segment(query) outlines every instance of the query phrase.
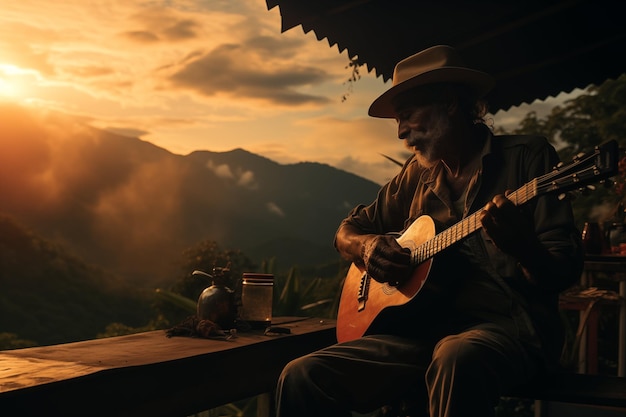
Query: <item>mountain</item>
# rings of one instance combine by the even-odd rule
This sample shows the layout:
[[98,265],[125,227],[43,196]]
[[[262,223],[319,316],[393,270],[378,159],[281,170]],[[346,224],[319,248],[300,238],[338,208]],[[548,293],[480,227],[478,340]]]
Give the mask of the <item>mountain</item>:
[[139,327],[145,325],[153,315],[151,304],[154,294],[134,287],[129,283],[97,267],[87,264],[58,245],[34,234],[9,216],[0,215],[0,334],[14,334],[39,344],[51,344],[95,338],[111,323],[124,323],[129,326]]
[[132,283],[147,285],[168,281],[176,274],[182,252],[203,240],[214,240],[224,248],[241,250],[256,263],[274,257],[279,270],[336,261],[338,256],[332,245],[334,233],[339,223],[354,205],[368,203],[375,198],[379,185],[363,178],[324,164],[306,162],[284,165],[239,148],[226,152],[197,151],[185,156],[177,155],[145,141],[89,127],[77,120],[61,114],[3,104],[0,108],[0,198],[0,212],[7,213],[43,237],[59,243],[87,262],[100,266]]

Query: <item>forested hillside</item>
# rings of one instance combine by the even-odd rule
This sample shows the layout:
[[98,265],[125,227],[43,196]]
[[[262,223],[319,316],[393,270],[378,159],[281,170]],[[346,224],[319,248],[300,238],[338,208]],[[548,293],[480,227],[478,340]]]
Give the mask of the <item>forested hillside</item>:
[[134,288],[120,278],[92,265],[87,264],[57,244],[37,236],[8,216],[0,214],[0,333],[11,333],[41,345],[94,338],[105,330],[106,325],[116,322],[138,327],[147,324],[154,314],[151,305],[154,296],[152,292]]
[[99,266],[137,285],[152,287],[170,281],[177,272],[177,263],[183,251],[203,240],[218,241],[222,247],[241,250],[257,263],[274,256],[278,269],[285,270],[294,265],[309,266],[337,260],[332,241],[337,225],[353,206],[372,201],[380,185],[324,164],[306,162],[283,165],[238,148],[228,152],[197,151],[185,156],[173,154],[148,142],[88,127],[79,121],[63,115],[5,104],[0,106],[0,125],[11,127],[0,133],[0,211],[9,214],[41,236],[61,244],[86,261]]

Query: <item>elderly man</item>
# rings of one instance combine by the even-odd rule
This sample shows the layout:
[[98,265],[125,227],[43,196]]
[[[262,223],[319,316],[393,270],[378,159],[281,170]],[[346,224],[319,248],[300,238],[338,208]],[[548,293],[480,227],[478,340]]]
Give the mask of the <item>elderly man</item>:
[[[369,116],[396,119],[399,137],[413,153],[396,177],[382,187],[371,204],[356,206],[338,227],[334,244],[340,254],[387,291],[399,291],[419,279],[421,291],[409,302],[374,320],[363,334],[349,335],[334,345],[292,361],[284,368],[277,386],[276,405],[278,417],[350,416],[352,411],[366,413],[410,395],[424,405],[419,409],[431,417],[492,416],[502,391],[557,367],[564,338],[558,311],[558,294],[578,280],[583,266],[582,247],[569,202],[547,193],[520,205],[508,198],[510,192],[551,170],[559,161],[554,148],[541,136],[495,136],[485,122],[487,105],[483,98],[495,84],[491,75],[465,66],[455,49],[448,46],[435,46],[407,58],[396,64],[392,87],[370,104]],[[433,248],[435,255],[427,261],[426,277],[415,278],[414,253],[400,238],[418,219],[433,227],[419,228],[418,235],[440,232],[457,226],[453,241]],[[457,223],[470,216],[476,225],[469,233]]]

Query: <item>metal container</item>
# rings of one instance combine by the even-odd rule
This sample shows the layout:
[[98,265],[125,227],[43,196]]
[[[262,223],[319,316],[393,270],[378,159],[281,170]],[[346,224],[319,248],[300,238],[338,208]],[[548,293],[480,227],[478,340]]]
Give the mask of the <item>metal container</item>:
[[240,319],[246,322],[254,329],[265,328],[271,325],[272,315],[274,274],[250,273],[243,273],[242,280],[241,306],[240,315]]
[[235,294],[233,290],[226,286],[229,276],[230,270],[225,268],[214,268],[212,275],[202,271],[198,270],[193,271],[192,275],[208,278],[212,279],[212,285],[204,289],[200,295],[197,302],[197,317],[201,320],[209,320],[219,325],[222,330],[226,330],[235,328],[236,313]]

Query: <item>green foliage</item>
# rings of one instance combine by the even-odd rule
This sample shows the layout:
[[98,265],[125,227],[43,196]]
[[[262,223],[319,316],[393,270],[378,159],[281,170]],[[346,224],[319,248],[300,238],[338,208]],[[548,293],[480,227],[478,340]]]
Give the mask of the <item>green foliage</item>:
[[149,321],[153,313],[150,307],[151,296],[140,290],[129,287],[126,283],[96,267],[87,264],[65,251],[62,247],[35,235],[9,217],[0,215],[0,332],[17,335],[10,343],[47,345],[80,340],[92,339],[111,322],[122,322],[134,327]]
[[222,249],[217,242],[209,240],[204,240],[184,251],[181,267],[181,275],[179,280],[175,284],[171,290],[186,297],[193,299],[197,299],[203,289],[211,284],[210,279],[199,276],[190,275],[195,270],[200,270],[205,272],[211,274],[214,267],[229,267],[230,271],[230,279],[228,283],[229,287],[234,288],[244,272],[256,271],[256,267],[250,259],[239,250],[229,249]]
[[546,136],[557,148],[561,157],[565,160],[569,160],[578,152],[590,150],[596,145],[609,140],[616,140],[622,148],[626,147],[626,125],[624,121],[626,110],[626,74],[615,80],[608,80],[600,86],[590,86],[587,92],[565,102],[563,106],[557,106],[543,119],[538,119],[535,112],[529,112],[521,122],[519,127],[511,132],[518,134],[538,134]]
[[221,248],[217,242],[209,240],[203,240],[183,252],[180,267],[180,276],[174,280],[172,286],[167,289],[157,289],[154,307],[168,325],[172,325],[182,322],[186,317],[195,313],[197,300],[204,289],[212,284],[211,279],[202,275],[192,275],[192,271],[199,270],[212,275],[213,267],[230,267],[230,273],[226,285],[238,292],[243,272],[256,271],[256,267],[250,259],[239,250]]
[[178,307],[183,310],[188,314],[195,314],[197,305],[196,301],[190,299],[179,294],[169,291],[157,288],[156,293],[159,298],[173,305]]
[[[626,112],[626,74],[615,80],[608,80],[600,86],[591,86],[587,92],[567,101],[561,106],[555,107],[544,119],[539,119],[535,112],[528,113],[517,128],[510,133],[521,134],[536,134],[546,136],[557,149],[561,158],[565,162],[570,161],[577,153],[591,151],[594,146],[610,140],[616,140],[622,150],[626,149],[626,123],[624,123]],[[616,195],[616,190],[610,181],[605,183],[606,187],[597,184],[593,192],[574,194],[573,206],[577,224],[581,228],[585,221],[608,222],[615,214],[616,202],[623,199],[624,195]]]
[[327,318],[331,318],[336,313],[332,310],[334,297],[333,296],[337,291],[337,282],[331,278],[323,277],[304,278],[300,276],[297,267],[292,267],[289,271],[284,281],[278,280],[274,293],[280,296],[275,297],[274,308],[274,315],[281,316],[306,316]]
[[37,346],[37,343],[31,340],[22,339],[17,335],[13,333],[0,333],[0,350],[7,350]]
[[97,334],[96,338],[102,338],[126,335],[157,330],[165,328],[167,324],[161,316],[156,319],[152,320],[147,324],[143,326],[135,327],[129,326],[125,324],[121,323],[114,323],[108,324],[103,332]]
[[310,267],[303,271],[296,266],[290,267],[286,273],[277,272],[278,268],[274,257],[262,260],[260,266],[256,267],[242,251],[221,248],[216,241],[203,241],[184,251],[181,264],[182,275],[172,284],[170,289],[157,289],[157,298],[156,307],[167,323],[174,324],[181,322],[188,316],[194,314],[197,300],[203,289],[212,284],[208,278],[190,275],[192,271],[197,269],[210,273],[213,267],[230,265],[231,279],[228,286],[236,291],[236,300],[240,303],[241,289],[241,278],[244,272],[253,272],[274,274],[273,316],[310,316],[326,318],[336,318],[341,286],[347,270],[345,263],[339,263]]
[[351,73],[346,83],[348,84],[348,91],[341,96],[341,102],[345,102],[349,96],[353,91],[354,84],[361,78],[360,69],[364,64],[359,61],[357,57],[351,57],[348,63],[345,67],[345,69],[350,69]]
[[326,318],[335,318],[340,296],[341,286],[347,270],[346,263],[339,263],[339,273],[336,264],[308,267],[303,275],[297,266],[293,266],[284,274],[278,273],[274,257],[262,261],[260,267],[255,267],[241,251],[227,250],[221,249],[217,243],[212,241],[203,241],[184,252],[181,264],[182,275],[172,284],[170,290],[156,289],[157,300],[155,304],[157,310],[163,319],[163,323],[174,325],[181,322],[189,316],[195,314],[197,300],[202,290],[211,284],[208,278],[190,275],[192,271],[198,269],[209,273],[214,266],[223,266],[230,265],[231,271],[230,287],[235,290],[236,302],[241,302],[241,277],[244,272],[254,272],[274,274],[273,316],[306,316]]

